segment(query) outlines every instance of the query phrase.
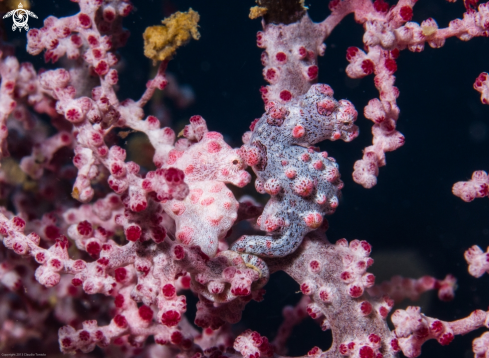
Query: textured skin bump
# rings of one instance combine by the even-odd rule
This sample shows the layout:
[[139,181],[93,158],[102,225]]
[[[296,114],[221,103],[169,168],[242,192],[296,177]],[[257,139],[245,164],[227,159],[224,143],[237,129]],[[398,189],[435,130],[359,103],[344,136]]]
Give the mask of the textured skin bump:
[[280,105],[270,101],[266,106],[267,111],[255,125],[249,142],[241,148],[241,154],[248,164],[252,166],[257,178],[255,185],[258,191],[270,193],[271,197],[257,222],[262,230],[267,232],[267,236],[243,236],[233,245],[232,249],[241,252],[270,257],[283,257],[295,251],[307,233],[321,226],[323,216],[334,212],[338,204],[338,198],[343,185],[334,159],[328,157],[326,153],[319,153],[311,146],[326,139],[350,141],[358,135],[358,128],[353,124],[358,114],[352,104],[345,100],[337,101],[332,98],[332,90],[328,85],[316,84],[295,104]]

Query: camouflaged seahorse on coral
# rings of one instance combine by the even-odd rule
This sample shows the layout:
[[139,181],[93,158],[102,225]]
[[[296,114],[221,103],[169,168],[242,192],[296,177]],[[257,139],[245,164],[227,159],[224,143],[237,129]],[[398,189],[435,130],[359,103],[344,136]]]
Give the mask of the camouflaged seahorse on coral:
[[170,200],[163,204],[164,210],[175,220],[176,228],[175,238],[188,245],[198,245],[204,253],[211,257],[215,256],[218,248],[219,240],[224,239],[236,219],[239,205],[232,192],[226,187],[225,183],[230,183],[242,188],[252,180],[250,174],[244,170],[246,165],[236,150],[225,143],[221,134],[217,132],[209,132],[204,119],[199,116],[193,116],[182,133],[186,138],[178,140],[174,149],[170,151],[166,162],[161,168],[171,167],[181,169],[185,174],[185,181],[189,187],[189,193],[184,200]]
[[339,203],[340,190],[343,186],[336,162],[325,152],[319,152],[313,145],[326,139],[350,141],[358,135],[358,128],[353,124],[357,117],[357,113],[352,104],[346,100],[337,101],[332,97],[333,91],[329,85],[317,84],[312,86],[304,96],[291,104],[266,103],[266,114],[253,122],[248,133],[243,137],[245,144],[241,149],[241,154],[257,175],[255,186],[258,192],[271,194],[271,197],[257,222],[261,229],[267,232],[266,236],[243,236],[233,245],[232,249],[241,252],[270,257],[283,257],[295,251],[307,233],[320,227],[323,223],[323,216],[334,212]]

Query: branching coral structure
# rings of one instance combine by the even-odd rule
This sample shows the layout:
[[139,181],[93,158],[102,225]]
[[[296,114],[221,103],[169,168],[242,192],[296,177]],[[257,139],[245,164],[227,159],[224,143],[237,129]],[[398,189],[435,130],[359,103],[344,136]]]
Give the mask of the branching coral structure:
[[[489,34],[489,5],[466,0],[464,18],[453,20],[443,29],[430,17],[419,24],[412,21],[415,1],[403,0],[391,6],[382,0],[330,0],[328,18],[317,24],[310,19],[304,1],[258,0],[249,17],[262,19],[263,30],[257,34],[266,85],[260,89],[265,111],[242,137],[243,146],[234,148],[199,115],[190,116],[178,135],[155,115],[146,115],[148,101],[168,84],[167,68],[179,47],[199,38],[197,11],[176,12],[157,26],[148,27],[143,35],[145,55],[158,67],[139,99],[119,99],[120,54],[116,51],[125,46],[129,35],[122,22],[136,10],[130,0],[77,0],[80,11],[69,17],[47,17],[42,28],[27,32],[27,53],[40,55],[55,68],[37,70],[31,63],[19,63],[10,44],[0,39],[0,240],[0,348],[10,351],[32,339],[42,339],[41,350],[56,340],[61,353],[91,356],[207,358],[236,358],[285,357],[293,328],[308,315],[333,336],[329,350],[311,347],[306,357],[325,358],[374,358],[419,357],[423,343],[431,339],[447,346],[455,337],[489,325],[489,313],[478,308],[462,320],[446,321],[424,315],[420,307],[392,310],[404,297],[415,301],[425,291],[436,290],[441,301],[453,300],[457,282],[455,276],[410,278],[395,276],[379,285],[370,271],[372,246],[366,241],[339,239],[333,244],[326,238],[327,216],[336,212],[344,184],[336,160],[316,146],[325,140],[350,142],[359,136],[358,113],[351,101],[335,99],[332,87],[318,82],[319,58],[325,54],[325,41],[337,25],[350,13],[364,27],[363,48],[348,47],[346,73],[351,79],[372,76],[380,97],[369,100],[362,114],[372,122],[373,142],[354,165],[353,180],[367,189],[375,186],[386,154],[404,145],[405,137],[395,129],[401,111],[396,103],[401,91],[394,85],[400,51],[422,52],[426,43],[437,49],[451,36],[465,41]],[[239,323],[249,302],[265,300],[265,284],[280,270],[298,283],[302,297],[296,307],[284,308],[284,320],[273,340],[253,330],[233,325]],[[475,171],[471,180],[454,184],[452,193],[466,201],[489,196],[489,180],[486,172]],[[126,159],[129,153],[120,139],[133,132],[144,135],[154,152],[142,150],[136,156],[149,156],[148,167]],[[476,245],[464,252],[470,275],[478,277],[489,271],[489,254]],[[474,340],[472,348],[476,358],[489,357],[489,332]],[[488,104],[489,75],[482,72],[473,84],[484,104]],[[237,198],[238,188],[246,187],[253,179],[256,192],[270,196],[266,205],[247,195]],[[173,83],[172,97],[183,106],[185,92]],[[187,300],[195,295],[195,319],[191,323]],[[48,329],[47,318],[56,322],[57,332]],[[80,305],[98,319],[88,319],[80,310]]]

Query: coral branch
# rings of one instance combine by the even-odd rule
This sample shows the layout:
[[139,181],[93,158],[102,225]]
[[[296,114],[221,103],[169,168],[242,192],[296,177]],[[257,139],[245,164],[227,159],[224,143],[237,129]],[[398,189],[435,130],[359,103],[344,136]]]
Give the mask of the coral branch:
[[[307,358],[396,358],[401,350],[406,357],[418,357],[423,343],[433,338],[443,345],[482,326],[489,327],[488,313],[478,309],[465,318],[448,322],[425,316],[417,306],[395,311],[391,317],[395,329],[391,331],[386,321],[396,301],[418,298],[426,290],[437,290],[441,301],[453,299],[457,280],[449,274],[442,281],[427,275],[416,280],[396,276],[378,286],[368,269],[373,263],[371,245],[366,241],[341,239],[332,244],[326,239],[327,219],[339,205],[343,185],[336,160],[315,146],[326,140],[350,142],[359,135],[356,110],[351,101],[334,99],[332,87],[317,82],[319,73],[318,56],[325,55],[325,40],[349,13],[364,28],[363,48],[348,47],[346,76],[356,79],[373,75],[379,98],[370,99],[362,114],[372,122],[373,141],[354,165],[353,180],[368,189],[376,185],[380,167],[386,164],[386,153],[404,145],[404,136],[395,129],[400,113],[395,75],[401,50],[421,52],[426,44],[439,49],[450,36],[464,40],[489,35],[489,5],[465,0],[466,12],[443,29],[430,17],[419,24],[412,21],[415,0],[402,0],[390,6],[383,0],[331,0],[329,6],[331,14],[319,24],[311,21],[303,0],[259,0],[249,16],[262,18],[263,30],[256,35],[267,86],[260,89],[266,112],[252,122],[240,148],[232,148],[221,133],[209,130],[205,119],[194,114],[178,135],[168,126],[171,120],[144,113],[151,100],[161,114],[164,105],[158,95],[171,81],[169,97],[179,109],[193,100],[165,71],[177,48],[199,37],[197,11],[177,12],[144,32],[144,54],[158,66],[139,99],[118,99],[119,77],[124,73],[117,50],[126,44],[130,32],[123,28],[123,20],[133,12],[130,0],[76,0],[80,11],[68,17],[47,16],[42,28],[27,32],[27,53],[44,56],[54,66],[36,72],[33,65],[19,62],[0,27],[0,233],[0,348],[12,352],[35,337],[37,350],[58,343],[62,354],[88,354],[97,348],[107,356],[121,357],[238,358],[283,357],[293,328],[309,315],[323,331],[332,330],[333,344],[325,351],[315,346],[308,351]],[[238,326],[249,302],[263,302],[267,281],[281,270],[298,283],[302,297],[296,306],[283,309],[284,320],[272,342],[260,332]],[[468,202],[489,195],[488,174],[477,170],[470,181],[455,183],[453,193]],[[477,278],[489,271],[489,253],[474,245],[465,252],[469,273]],[[14,30],[27,16],[28,0],[18,6],[0,0],[0,9],[14,18]],[[473,84],[485,104],[489,103],[489,76],[482,72]],[[476,358],[489,356],[489,332],[472,343]],[[252,180],[252,168],[257,193],[271,195],[267,203],[243,188]],[[188,321],[187,300],[197,299],[194,324]],[[147,140],[147,148],[134,150],[133,143]],[[356,225],[359,221],[349,214],[348,224]]]

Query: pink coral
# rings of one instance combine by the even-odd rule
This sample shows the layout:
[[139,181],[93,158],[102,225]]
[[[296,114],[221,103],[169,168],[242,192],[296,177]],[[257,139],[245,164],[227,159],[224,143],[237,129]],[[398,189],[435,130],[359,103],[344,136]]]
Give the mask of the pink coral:
[[[124,46],[130,33],[121,25],[134,8],[129,0],[78,0],[79,12],[69,17],[46,17],[43,27],[27,33],[27,51],[32,55],[44,54],[44,61],[65,67],[36,71],[32,64],[19,64],[8,44],[0,41],[0,200],[0,236],[4,247],[0,251],[0,343],[19,344],[42,336],[48,315],[61,325],[56,338],[62,353],[91,353],[98,346],[108,356],[170,356],[199,358],[238,357],[257,358],[287,355],[286,343],[295,327],[308,315],[324,330],[332,330],[333,342],[327,351],[315,346],[306,353],[310,357],[394,358],[401,351],[408,357],[420,356],[422,345],[431,338],[446,346],[456,337],[489,325],[487,312],[477,309],[463,319],[450,322],[425,316],[420,307],[394,308],[395,303],[407,298],[414,300],[427,290],[437,290],[440,300],[453,300],[457,280],[449,274],[442,280],[429,276],[413,279],[397,276],[376,286],[370,244],[366,241],[340,239],[331,244],[324,234],[329,225],[324,216],[336,212],[344,185],[335,159],[315,146],[326,140],[350,142],[360,134],[355,122],[359,114],[350,100],[334,100],[332,87],[318,82],[320,63],[317,58],[326,54],[324,42],[343,18],[352,13],[364,29],[363,48],[348,47],[346,73],[352,80],[374,75],[374,85],[380,95],[367,103],[362,114],[372,122],[373,144],[364,149],[363,158],[354,164],[353,180],[369,189],[376,185],[380,167],[386,164],[385,153],[399,148],[406,140],[397,130],[399,89],[394,86],[400,51],[422,52],[426,43],[434,48],[442,47],[450,36],[465,40],[488,35],[489,6],[466,0],[467,12],[443,29],[430,17],[419,24],[412,21],[414,1],[402,0],[392,6],[381,0],[332,0],[329,5],[331,13],[323,22],[313,23],[299,0],[292,8],[274,9],[274,3],[260,0],[263,28],[257,35],[257,46],[265,50],[262,55],[263,75],[269,85],[260,89],[266,112],[252,123],[241,148],[232,148],[221,133],[210,131],[202,116],[193,116],[178,136],[155,115],[145,116],[149,100],[168,85],[166,60],[160,63],[139,100],[119,99],[120,58],[116,50]],[[263,302],[269,276],[282,270],[298,284],[302,298],[296,306],[283,309],[284,321],[273,342],[257,331],[232,329],[231,325],[240,322],[249,301]],[[488,196],[488,174],[477,170],[470,181],[455,183],[453,193],[466,201]],[[122,141],[131,131],[144,135],[155,151],[147,167],[135,162],[152,154],[141,149],[131,162]],[[475,245],[465,253],[471,275],[478,277],[489,271],[488,254]],[[252,169],[257,193],[271,195],[265,206],[245,195],[238,201],[235,195],[252,180]],[[473,85],[481,94],[483,104],[488,102],[488,75],[482,72]],[[486,333],[473,342],[475,357],[486,357],[489,345]],[[196,304],[195,326],[187,319],[188,304]],[[171,97],[183,96],[185,91],[173,88]],[[165,31],[178,38],[178,29],[167,27]],[[391,310],[395,329],[391,330],[387,323]],[[90,314],[80,314],[78,307],[81,303]],[[46,331],[47,342],[56,335]],[[177,106],[189,103],[180,97]]]

